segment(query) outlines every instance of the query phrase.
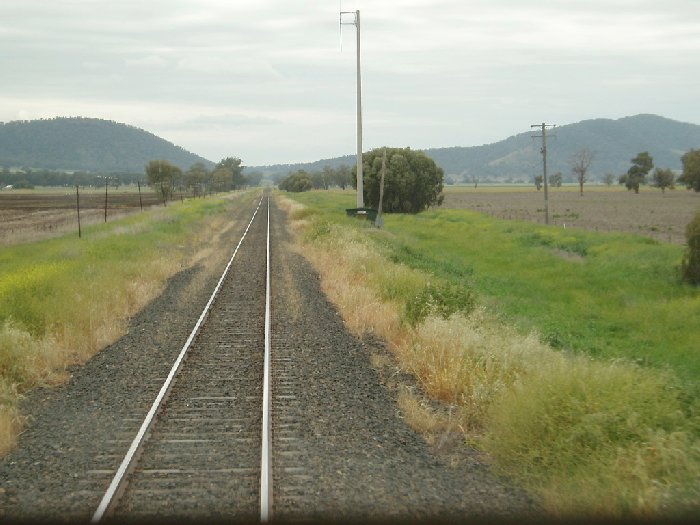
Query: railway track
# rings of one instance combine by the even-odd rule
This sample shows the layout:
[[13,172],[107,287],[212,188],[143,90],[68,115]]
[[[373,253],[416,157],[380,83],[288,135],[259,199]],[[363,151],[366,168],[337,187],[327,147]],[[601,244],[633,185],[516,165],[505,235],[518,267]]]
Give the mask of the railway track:
[[177,517],[197,518],[258,519],[268,521],[272,515],[271,425],[270,298],[270,197],[263,196],[204,310],[174,363],[148,413],[142,422],[92,518],[93,524],[108,516],[142,519]]
[[[458,465],[446,465],[403,420],[395,400],[394,368],[386,383],[372,366],[370,353],[387,351],[378,341],[357,339],[346,330],[342,318],[323,293],[319,276],[296,248],[283,211],[265,197],[258,202],[242,200],[232,210],[231,223],[223,235],[236,255],[213,254],[212,264],[202,271],[192,267],[174,278],[162,295],[131,320],[129,333],[77,370],[65,388],[40,393],[34,401],[36,417],[22,437],[22,446],[0,461],[0,519],[98,521],[111,517],[118,521],[221,520],[260,521],[416,519],[445,519],[533,512],[532,502],[521,491],[501,482],[470,457]],[[208,268],[215,265],[229,268],[219,280]],[[271,438],[263,439],[263,430],[272,428]],[[272,409],[264,418],[263,403]]]

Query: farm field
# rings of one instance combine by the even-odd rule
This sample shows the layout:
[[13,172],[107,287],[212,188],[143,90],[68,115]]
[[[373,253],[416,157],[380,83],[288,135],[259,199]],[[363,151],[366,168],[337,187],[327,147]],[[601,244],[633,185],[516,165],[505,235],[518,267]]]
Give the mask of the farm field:
[[[642,187],[637,195],[622,187],[584,186],[584,196],[580,197],[578,186],[565,186],[558,188],[549,188],[549,206],[550,224],[602,232],[627,232],[641,234],[664,242],[685,243],[685,227],[700,208],[700,194],[680,188],[662,193],[658,188]],[[442,208],[475,210],[498,218],[544,223],[544,191],[538,191],[532,186],[482,186],[475,189],[471,186],[449,186],[445,188],[445,198]]]
[[[77,232],[76,194],[74,188],[52,188],[37,190],[17,190],[0,192],[0,245],[35,241],[74,231]],[[109,190],[108,195],[107,214],[108,220],[117,218],[139,210],[142,202],[144,208],[161,203],[159,195],[147,189],[142,190],[141,202],[136,188],[125,190]],[[104,221],[105,194],[104,189],[80,188],[80,216],[82,226]]]

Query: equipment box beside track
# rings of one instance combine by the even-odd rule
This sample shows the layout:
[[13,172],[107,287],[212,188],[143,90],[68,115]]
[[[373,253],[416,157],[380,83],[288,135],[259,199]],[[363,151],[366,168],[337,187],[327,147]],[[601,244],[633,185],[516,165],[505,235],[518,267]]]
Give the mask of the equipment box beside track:
[[361,218],[366,219],[371,221],[375,221],[377,214],[377,210],[372,209],[368,208],[352,208],[350,209],[346,209],[346,213],[348,216]]

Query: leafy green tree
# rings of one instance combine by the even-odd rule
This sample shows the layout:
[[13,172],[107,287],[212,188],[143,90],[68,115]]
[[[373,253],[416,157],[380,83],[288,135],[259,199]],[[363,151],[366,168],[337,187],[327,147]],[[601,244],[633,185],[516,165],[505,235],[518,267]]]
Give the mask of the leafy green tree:
[[245,184],[248,186],[255,187],[260,186],[263,178],[263,173],[259,171],[249,172],[245,173]]
[[[430,206],[442,204],[443,199],[442,195],[444,172],[434,161],[422,152],[412,150],[408,148],[377,148],[363,155],[363,178],[364,200],[368,207],[377,208],[379,203],[381,171],[383,154],[386,149],[387,158],[384,191],[383,210],[388,213],[396,212],[411,213],[417,213]],[[353,169],[353,181],[356,185],[356,169]]]
[[202,162],[197,162],[190,167],[185,174],[185,183],[186,187],[192,189],[195,195],[202,195],[205,191],[206,185],[209,179],[209,171]]
[[228,191],[232,189],[232,180],[233,176],[231,170],[225,167],[216,167],[211,174],[211,181],[212,187],[214,191],[219,192]]
[[182,175],[181,169],[165,160],[151,160],[145,167],[147,177],[147,181],[150,186],[161,193],[165,205],[167,199],[172,197],[176,182]]
[[677,181],[683,184],[689,189],[692,189],[696,192],[700,192],[700,149],[692,149],[685,153],[681,158],[683,169],[682,174]]
[[666,169],[656,168],[652,176],[652,185],[661,189],[663,195],[666,188],[673,189],[675,181],[675,175],[671,169]]
[[542,175],[539,175],[534,177],[534,181],[537,191],[540,191],[543,185],[543,180],[544,180]]
[[560,172],[556,172],[552,177],[551,182],[552,186],[557,187],[561,187],[563,182],[563,174]]
[[328,189],[326,180],[322,171],[314,171],[309,174],[312,181],[313,187],[315,189]]
[[625,184],[628,190],[634,190],[638,195],[640,184],[646,183],[646,176],[653,167],[653,158],[646,151],[638,154],[635,158],[631,159],[632,164],[623,180],[621,176],[621,183]]
[[321,173],[323,184],[324,189],[328,189],[334,182],[336,178],[335,171],[330,165],[325,165]]
[[574,153],[571,159],[571,166],[574,177],[580,188],[580,196],[583,196],[583,188],[584,184],[587,180],[587,173],[595,155],[592,151],[586,148],[584,148]]
[[283,190],[290,192],[304,192],[313,189],[313,182],[310,175],[305,170],[300,170],[290,174],[279,182],[278,187]]
[[241,159],[237,157],[228,157],[221,160],[215,167],[215,171],[218,169],[225,169],[229,171],[230,175],[230,184],[224,185],[226,189],[240,189],[244,187],[246,180],[243,174],[243,168]]
[[344,190],[353,183],[353,177],[351,169],[346,165],[342,165],[334,171],[334,177],[333,182],[337,185],[343,190]]
[[692,284],[696,285],[700,285],[700,212],[695,215],[693,220],[687,225],[686,230],[687,251],[682,262],[681,268],[683,279]]

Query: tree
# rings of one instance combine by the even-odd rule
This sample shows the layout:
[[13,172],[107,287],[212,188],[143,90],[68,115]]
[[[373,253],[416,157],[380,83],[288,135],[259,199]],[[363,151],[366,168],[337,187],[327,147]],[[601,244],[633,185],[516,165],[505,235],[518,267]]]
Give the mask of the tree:
[[185,184],[187,188],[191,188],[195,196],[203,194],[205,191],[206,185],[209,179],[209,171],[202,162],[197,162],[190,167],[185,174]]
[[290,174],[285,178],[280,181],[278,185],[280,189],[290,192],[302,192],[311,190],[313,187],[313,183],[311,178],[307,172],[303,170],[298,171]]
[[675,181],[675,175],[671,169],[666,169],[656,168],[653,174],[652,179],[652,185],[661,189],[663,194],[665,193],[665,189],[668,188],[673,189]]
[[259,171],[254,171],[245,174],[246,185],[248,186],[255,187],[260,186],[263,178],[263,173]]
[[614,180],[614,175],[610,173],[606,173],[603,178],[603,182],[608,186],[610,186],[613,184]]
[[653,158],[646,151],[638,154],[635,158],[631,159],[632,165],[629,169],[626,175],[620,178],[621,183],[625,184],[628,190],[634,190],[638,195],[640,184],[646,183],[646,176],[653,167]]
[[571,165],[575,180],[579,184],[580,192],[580,196],[583,196],[583,186],[587,179],[587,172],[595,156],[593,152],[586,148],[584,148],[574,153],[571,159]]
[[[378,208],[379,201],[381,172],[383,154],[386,149],[387,158],[384,188],[383,211],[389,213],[395,212],[412,213],[420,212],[430,206],[442,204],[442,196],[444,172],[434,161],[422,152],[414,151],[409,148],[377,148],[363,155],[363,175],[364,201],[368,207]],[[356,169],[353,169],[353,179],[356,184]]]
[[683,184],[689,189],[692,189],[696,192],[700,192],[700,150],[692,149],[685,153],[681,158],[683,169],[682,174],[677,181]]
[[557,172],[552,176],[551,181],[552,186],[557,187],[561,187],[562,185],[563,179],[563,175],[561,172]]
[[344,190],[353,183],[353,176],[350,168],[346,165],[342,165],[334,171],[334,182]]
[[232,186],[232,179],[233,177],[232,172],[229,168],[223,167],[217,167],[211,174],[211,182],[213,190],[217,192],[227,191],[231,190]]
[[224,189],[241,189],[245,184],[245,178],[243,175],[243,167],[241,164],[241,159],[236,157],[228,157],[221,160],[215,167],[215,171],[218,169],[225,169],[229,171],[230,175],[230,187],[227,183]]
[[326,181],[323,172],[319,171],[314,171],[309,174],[311,179],[314,189],[327,189]]
[[540,191],[543,185],[543,180],[544,180],[542,175],[539,175],[534,177],[534,181],[537,191]]
[[683,279],[692,284],[700,285],[700,212],[695,215],[693,220],[687,225],[686,230],[687,251],[682,261],[681,268]]
[[177,180],[182,176],[182,171],[177,167],[165,160],[152,160],[146,165],[145,169],[149,186],[160,192],[162,196],[164,205],[167,199],[171,197]]
[[333,182],[335,175],[334,171],[329,165],[325,165],[321,173],[323,184],[323,189],[328,189]]

